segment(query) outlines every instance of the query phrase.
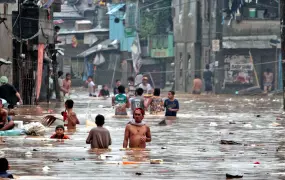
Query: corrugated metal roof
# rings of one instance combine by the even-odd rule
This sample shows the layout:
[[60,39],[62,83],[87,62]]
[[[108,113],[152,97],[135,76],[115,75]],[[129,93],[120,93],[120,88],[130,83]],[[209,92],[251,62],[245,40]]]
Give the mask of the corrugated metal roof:
[[118,47],[119,41],[117,40],[112,40],[108,39],[104,41],[95,46],[90,48],[76,56],[81,57],[85,57],[90,55],[96,52],[111,50],[116,50],[120,47]]
[[107,32],[110,30],[106,28],[93,28],[95,29],[86,30],[82,30],[78,31],[74,30],[68,31],[61,31],[57,34],[60,35],[72,34],[83,33],[87,33],[102,32]]

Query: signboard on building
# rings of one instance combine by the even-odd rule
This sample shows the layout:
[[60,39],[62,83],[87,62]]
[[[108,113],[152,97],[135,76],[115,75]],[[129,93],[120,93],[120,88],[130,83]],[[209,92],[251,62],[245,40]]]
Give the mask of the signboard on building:
[[251,71],[253,70],[253,66],[252,63],[239,64],[231,63],[230,66],[230,70],[233,71]]
[[212,40],[212,51],[215,52],[220,51],[220,40]]
[[253,82],[253,65],[254,64],[250,63],[250,57],[246,55],[226,55],[224,60],[224,64],[225,76],[224,82],[227,83],[232,84],[230,83],[247,84],[252,84]]

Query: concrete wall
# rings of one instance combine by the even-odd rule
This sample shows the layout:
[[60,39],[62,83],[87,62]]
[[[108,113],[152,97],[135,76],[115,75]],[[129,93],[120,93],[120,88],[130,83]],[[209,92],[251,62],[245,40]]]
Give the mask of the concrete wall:
[[173,7],[175,8],[174,13],[173,21],[174,25],[174,31],[175,53],[175,80],[176,78],[175,86],[175,90],[183,92],[189,92],[191,88],[194,75],[196,70],[195,67],[196,67],[195,63],[200,60],[200,56],[197,56],[196,42],[199,41],[198,31],[199,29],[198,18],[197,14],[199,10],[198,8],[197,2],[192,0],[173,0]]
[[[8,32],[3,23],[1,24],[0,25],[0,40],[1,38],[0,45],[0,58],[8,59],[8,57],[10,61],[12,61],[13,55],[12,39],[10,34]],[[13,4],[8,4],[7,17],[7,21],[5,21],[6,25],[7,25],[9,30],[12,30],[12,11],[18,10],[17,9],[17,3]],[[12,83],[12,65],[8,66],[4,65],[0,68],[0,76],[2,76],[4,75],[8,77],[10,83]],[[0,4],[0,9],[1,15],[4,11],[4,4]],[[1,17],[3,17],[2,14]]]
[[276,35],[280,36],[280,21],[278,20],[244,20],[238,23],[235,21],[231,21],[233,22],[229,25],[226,23],[224,24],[223,31],[224,36],[235,36],[260,35]]

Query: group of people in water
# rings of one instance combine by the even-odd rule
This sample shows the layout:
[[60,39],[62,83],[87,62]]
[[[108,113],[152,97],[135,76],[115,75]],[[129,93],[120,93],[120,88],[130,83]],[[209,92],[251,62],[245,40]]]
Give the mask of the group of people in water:
[[[160,95],[160,89],[152,89],[150,85],[147,82],[147,78],[144,78],[142,84],[137,88],[129,84],[128,92],[120,83],[118,80],[114,89],[114,95],[112,98],[112,104],[115,110],[115,115],[123,115],[123,118],[129,118],[124,116],[128,115],[127,109],[130,109],[131,119],[126,124],[123,143],[123,148],[145,148],[147,142],[151,142],[152,139],[150,127],[144,122],[145,112],[149,109],[150,114],[155,115],[162,114],[164,110],[166,119],[169,117],[176,118],[176,115],[179,110],[179,102],[175,98],[175,91],[168,91],[168,97],[165,101]],[[90,130],[88,137],[86,139],[86,144],[90,144],[92,149],[107,149],[112,143],[111,134],[107,129],[103,127],[105,123],[105,116],[98,114],[95,119],[96,127]],[[64,122],[64,125],[60,125],[56,126],[54,134],[49,138],[59,140],[70,139],[70,137],[65,134],[65,130],[72,131],[76,130],[76,127],[79,122],[76,114],[73,109],[74,104],[73,100],[69,99],[65,101],[65,110],[62,114]],[[0,100],[0,130],[8,130],[13,128],[14,124],[7,111],[2,104],[2,100]],[[7,171],[9,167],[7,159],[1,158],[0,177],[13,177]],[[68,73],[61,89],[63,96],[69,92],[71,84]],[[101,90],[100,94],[104,97],[110,97],[107,86]],[[88,78],[88,83],[92,82],[92,78]],[[94,90],[90,88],[91,92]],[[1,137],[0,141],[2,141]]]

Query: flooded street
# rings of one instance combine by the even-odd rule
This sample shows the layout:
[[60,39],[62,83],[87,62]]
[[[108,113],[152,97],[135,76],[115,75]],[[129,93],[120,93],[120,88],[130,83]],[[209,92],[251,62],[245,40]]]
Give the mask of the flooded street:
[[[5,154],[11,165],[11,173],[24,179],[96,179],[156,179],[203,179],[207,180],[214,179],[226,179],[226,173],[243,175],[243,179],[281,179],[285,178],[284,162],[285,163],[283,144],[285,132],[282,120],[276,120],[282,103],[280,97],[244,96],[199,96],[181,95],[177,97],[180,102],[180,110],[177,121],[168,126],[159,126],[160,118],[150,118],[146,120],[150,126],[152,134],[152,142],[148,143],[146,151],[122,151],[124,131],[127,119],[116,119],[112,117],[114,111],[111,107],[111,100],[100,100],[96,98],[90,98],[82,93],[72,98],[75,102],[74,110],[77,114],[81,123],[74,134],[68,134],[72,138],[63,142],[57,142],[48,138],[54,133],[54,126],[50,127],[44,138],[26,138],[26,136],[14,137],[5,137],[6,145],[0,145],[0,153]],[[110,131],[113,143],[108,152],[91,152],[89,146],[84,143],[91,127],[85,124],[86,120],[94,121],[96,114],[102,114],[106,117],[105,126]],[[63,109],[63,104],[41,105],[38,111],[42,111],[47,114],[51,110],[59,114]],[[239,145],[228,145],[220,144],[221,140],[236,141]],[[27,115],[16,117],[26,119],[40,119],[40,115],[36,116]],[[23,114],[32,110],[37,111],[35,107],[25,107],[20,110]],[[163,159],[163,164],[150,164],[150,159]],[[49,166],[50,170],[43,170],[44,166]],[[33,155],[25,155],[29,150]]]

